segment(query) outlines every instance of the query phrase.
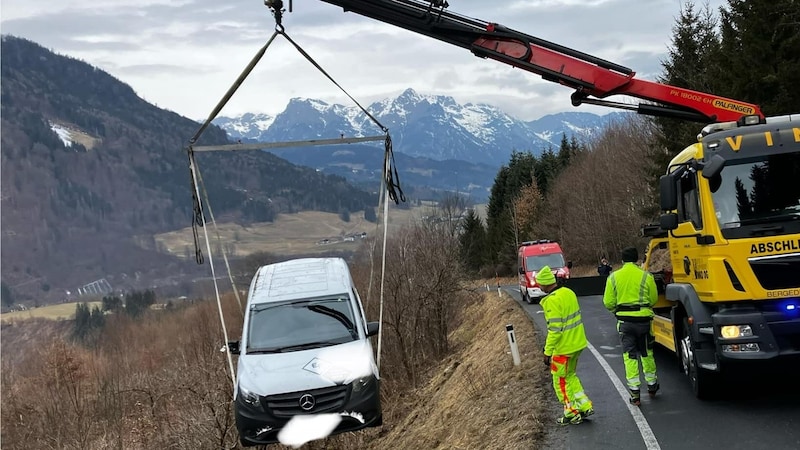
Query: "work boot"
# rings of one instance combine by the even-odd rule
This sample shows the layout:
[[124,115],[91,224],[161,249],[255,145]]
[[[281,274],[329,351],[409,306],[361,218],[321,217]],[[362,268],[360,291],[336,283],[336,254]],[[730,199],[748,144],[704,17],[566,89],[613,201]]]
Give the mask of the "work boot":
[[641,401],[640,398],[640,392],[638,389],[636,390],[631,389],[630,392],[631,398],[630,396],[629,402],[632,404],[636,406],[640,406]]
[[648,385],[648,393],[650,397],[651,398],[655,398],[656,394],[660,388],[660,386],[658,382],[654,383],[656,384]]
[[562,416],[558,418],[556,422],[560,425],[567,425],[572,424],[576,425],[582,423],[583,419],[582,415],[581,414],[577,414],[576,416],[570,417]]
[[591,408],[587,410],[580,413],[583,419],[585,419],[592,415],[594,415],[595,412],[593,408]]

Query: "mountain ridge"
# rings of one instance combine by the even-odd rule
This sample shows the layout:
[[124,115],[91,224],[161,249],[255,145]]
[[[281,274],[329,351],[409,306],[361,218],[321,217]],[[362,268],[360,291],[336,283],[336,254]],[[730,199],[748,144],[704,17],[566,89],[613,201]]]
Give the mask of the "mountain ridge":
[[[537,156],[549,147],[558,147],[562,135],[580,140],[588,140],[611,121],[617,120],[623,112],[600,115],[579,111],[550,114],[533,121],[520,120],[489,104],[479,103],[458,104],[451,96],[420,94],[409,88],[395,98],[387,98],[373,103],[366,109],[390,130],[395,150],[413,157],[424,157],[439,161],[449,159],[488,164],[497,167],[505,164],[513,151],[529,151]],[[261,113],[248,113],[233,117],[220,116],[212,122],[225,130],[232,139],[253,142],[269,142],[296,141],[310,139],[374,135],[382,133],[359,108],[327,103],[321,100],[296,97],[290,100],[283,111],[275,116]]]
[[[585,141],[611,122],[620,119],[624,113],[611,113],[603,116],[579,111],[550,114],[536,120],[525,122],[514,118],[491,105],[470,103],[461,105],[450,96],[417,94],[413,89],[406,89],[401,95],[372,103],[368,109],[389,131],[403,188],[416,197],[434,198],[442,192],[459,192],[470,196],[476,202],[486,202],[500,166],[507,164],[512,151],[529,151],[537,156],[549,148],[558,149],[563,137]],[[283,142],[383,134],[358,107],[348,107],[315,99],[292,98],[280,114],[273,116],[267,114],[249,113],[234,117],[219,117],[212,122],[226,131],[231,139],[247,142]],[[381,143],[316,147],[296,147],[267,150],[291,162],[347,178],[351,182],[367,189],[379,182],[383,167]]]

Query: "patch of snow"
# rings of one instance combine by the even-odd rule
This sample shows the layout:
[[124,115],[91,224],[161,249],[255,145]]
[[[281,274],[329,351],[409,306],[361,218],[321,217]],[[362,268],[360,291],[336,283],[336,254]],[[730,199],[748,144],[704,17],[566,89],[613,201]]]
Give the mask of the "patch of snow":
[[63,144],[67,147],[72,147],[73,143],[71,133],[68,129],[58,124],[50,122],[51,130],[55,132],[62,141]]
[[305,99],[306,102],[311,106],[318,111],[323,113],[327,111],[330,107],[330,105],[323,101],[314,99]]
[[568,122],[564,122],[564,125],[568,128],[576,133],[584,135],[589,135],[593,133],[594,129],[595,128],[588,127],[590,128],[581,127],[572,124]]
[[534,133],[535,135],[541,139],[551,143],[553,142],[551,139],[555,133],[551,131],[547,131],[547,132],[538,133]]

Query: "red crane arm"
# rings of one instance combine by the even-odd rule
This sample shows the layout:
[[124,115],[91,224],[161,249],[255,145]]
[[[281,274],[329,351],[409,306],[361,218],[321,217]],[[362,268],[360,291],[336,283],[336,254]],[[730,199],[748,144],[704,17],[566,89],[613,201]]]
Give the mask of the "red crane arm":
[[[448,2],[441,0],[321,0],[350,11],[470,50],[477,56],[495,60],[540,75],[543,79],[573,88],[572,103],[576,106],[587,103],[632,110],[642,114],[678,118],[702,122],[719,122],[736,120],[745,115],[764,116],[757,105],[651,81],[636,79],[634,70],[500,25],[471,18],[447,11]],[[611,95],[625,95],[652,102],[635,105],[604,100]]]

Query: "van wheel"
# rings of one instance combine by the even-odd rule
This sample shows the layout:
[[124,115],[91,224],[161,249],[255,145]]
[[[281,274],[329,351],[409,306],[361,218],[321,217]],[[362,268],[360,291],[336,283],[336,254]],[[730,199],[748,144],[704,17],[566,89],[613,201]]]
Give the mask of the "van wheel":
[[526,303],[530,303],[528,298],[527,296],[527,292],[521,289],[520,288],[520,292],[521,300]]
[[696,397],[700,399],[710,399],[714,397],[716,392],[716,385],[719,380],[719,375],[710,371],[705,370],[699,367],[697,363],[697,358],[694,352],[694,344],[688,323],[688,319],[684,318],[682,330],[678,350],[682,369],[689,379],[693,391]]
[[539,304],[541,299],[540,297],[530,297],[530,304]]

